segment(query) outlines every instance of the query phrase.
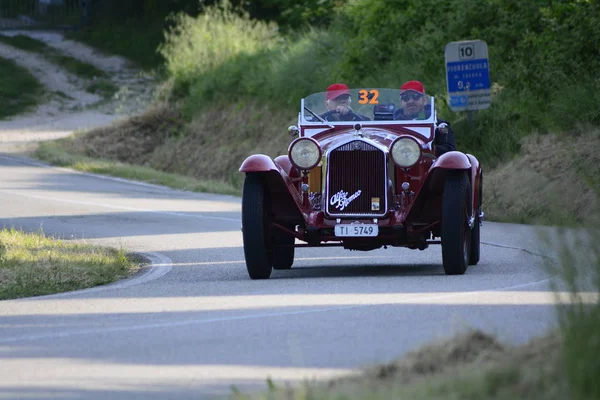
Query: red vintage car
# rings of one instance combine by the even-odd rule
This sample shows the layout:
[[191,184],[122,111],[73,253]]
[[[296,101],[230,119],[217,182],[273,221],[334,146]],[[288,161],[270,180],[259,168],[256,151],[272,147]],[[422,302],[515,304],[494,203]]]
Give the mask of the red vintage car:
[[478,264],[480,256],[480,226],[483,220],[482,203],[482,169],[474,156],[453,150],[438,156],[433,145],[434,137],[447,127],[437,124],[434,97],[426,96],[428,111],[420,119],[398,120],[399,89],[364,88],[350,90],[352,114],[335,120],[327,107],[327,92],[316,93],[302,99],[297,126],[288,129],[291,134],[298,137],[291,142],[287,154],[274,159],[262,154],[250,155],[241,166],[240,171],[246,174],[242,202],[242,233],[247,270],[252,279],[269,279],[272,269],[283,270],[293,267],[295,247],[342,246],[346,249],[367,251],[389,246],[423,250],[431,244],[441,244],[443,267],[446,274],[464,274],[468,265]]

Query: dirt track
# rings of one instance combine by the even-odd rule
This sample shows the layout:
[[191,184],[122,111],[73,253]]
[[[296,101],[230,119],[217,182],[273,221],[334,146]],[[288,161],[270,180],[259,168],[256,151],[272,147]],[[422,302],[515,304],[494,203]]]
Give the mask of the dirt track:
[[23,34],[44,42],[66,54],[105,71],[113,82],[119,87],[119,91],[110,101],[106,101],[99,96],[85,91],[86,82],[70,73],[60,66],[45,60],[42,55],[17,49],[0,43],[0,57],[13,60],[21,66],[28,69],[46,88],[48,95],[44,102],[33,111],[7,120],[0,120],[0,151],[7,152],[22,150],[23,144],[67,136],[74,131],[104,125],[122,117],[131,115],[145,108],[152,98],[152,89],[155,85],[151,77],[132,67],[128,61],[121,57],[105,55],[94,49],[75,41],[65,39],[61,33],[42,31],[0,31],[2,35],[13,35]]

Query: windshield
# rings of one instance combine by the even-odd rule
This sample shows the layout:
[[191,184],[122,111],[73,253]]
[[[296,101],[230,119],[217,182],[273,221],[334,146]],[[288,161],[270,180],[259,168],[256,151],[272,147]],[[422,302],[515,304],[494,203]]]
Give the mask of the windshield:
[[435,118],[433,110],[434,97],[428,95],[424,95],[414,91],[406,91],[402,92],[398,89],[374,88],[366,88],[362,89],[352,89],[333,92],[323,92],[312,94],[302,100],[301,122],[321,124],[325,121],[329,124],[352,124],[358,121],[371,121],[375,124],[399,123],[397,121],[420,121],[433,122]]

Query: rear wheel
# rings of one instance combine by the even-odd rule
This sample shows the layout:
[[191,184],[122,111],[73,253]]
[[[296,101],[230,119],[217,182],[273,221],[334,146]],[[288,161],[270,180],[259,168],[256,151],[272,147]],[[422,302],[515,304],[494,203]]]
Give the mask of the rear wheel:
[[465,171],[448,171],[444,188],[441,228],[443,266],[446,274],[451,275],[455,275],[464,274],[467,268],[469,259],[469,249],[471,241],[470,230],[468,224],[468,218],[470,207],[470,185]]
[[274,231],[273,234],[273,256],[272,260],[273,269],[282,270],[290,269],[292,267],[294,260],[295,248],[293,247],[295,242],[295,237],[282,232]]
[[269,278],[272,271],[273,249],[273,245],[271,241],[269,213],[267,207],[268,201],[262,177],[256,174],[247,174],[244,183],[242,202],[242,219],[243,245],[247,268],[250,278],[255,279],[265,279]]

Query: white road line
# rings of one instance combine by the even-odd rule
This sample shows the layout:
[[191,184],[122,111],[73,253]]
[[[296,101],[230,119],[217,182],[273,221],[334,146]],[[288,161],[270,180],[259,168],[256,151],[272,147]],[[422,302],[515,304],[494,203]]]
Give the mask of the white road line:
[[[6,344],[16,342],[66,338],[76,336],[99,334],[106,334],[120,332],[128,332],[148,329],[165,328],[170,328],[184,326],[236,321],[278,317],[316,313],[335,311],[342,311],[367,307],[382,306],[379,304],[359,304],[361,305],[341,306],[303,310],[288,311],[245,315],[220,317],[188,319],[182,321],[172,322],[166,322],[107,328],[101,328],[67,331],[56,332],[45,334],[10,337],[0,339],[0,344]],[[551,277],[545,279],[533,282],[494,289],[487,289],[486,292],[498,292],[538,285],[548,282],[555,277]],[[425,297],[420,300],[427,301],[436,300],[454,297],[463,296],[479,295],[483,291],[470,291]],[[415,299],[411,299],[409,301],[413,304]],[[402,302],[396,302],[394,305],[402,304]]]

